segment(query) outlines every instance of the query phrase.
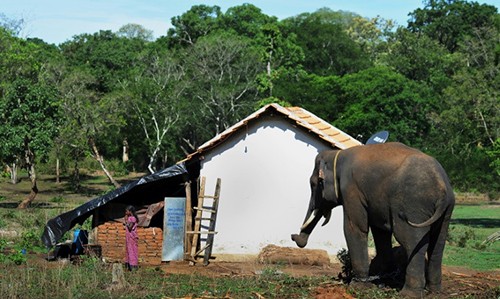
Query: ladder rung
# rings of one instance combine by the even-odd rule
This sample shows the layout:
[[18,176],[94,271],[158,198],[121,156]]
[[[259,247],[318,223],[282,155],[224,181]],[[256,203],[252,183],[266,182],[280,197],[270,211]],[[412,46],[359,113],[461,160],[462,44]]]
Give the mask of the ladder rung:
[[219,232],[211,231],[188,231],[185,233],[190,234],[216,234]]
[[211,218],[200,217],[196,217],[195,220],[213,220],[213,218],[209,217]]
[[194,207],[195,210],[199,210],[209,212],[215,213],[216,211],[212,209],[202,208]]
[[212,245],[210,243],[206,243],[204,247],[202,247],[199,251],[195,253],[194,257],[198,256],[198,255],[210,246]]
[[217,199],[220,197],[218,196],[203,195],[200,195],[199,198],[208,198]]

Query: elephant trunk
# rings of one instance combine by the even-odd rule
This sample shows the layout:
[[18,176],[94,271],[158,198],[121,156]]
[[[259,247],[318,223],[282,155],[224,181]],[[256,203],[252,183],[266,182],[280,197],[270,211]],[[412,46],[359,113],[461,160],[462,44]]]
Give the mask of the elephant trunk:
[[309,236],[323,215],[319,210],[320,209],[316,209],[310,213],[304,222],[300,230],[300,234],[292,234],[291,237],[293,241],[295,241],[298,247],[302,248],[306,246]]

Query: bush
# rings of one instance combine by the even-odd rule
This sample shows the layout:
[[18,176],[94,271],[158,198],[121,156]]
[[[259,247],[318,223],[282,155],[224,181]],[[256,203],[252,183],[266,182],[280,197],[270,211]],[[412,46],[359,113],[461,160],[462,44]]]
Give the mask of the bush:
[[340,275],[340,278],[345,281],[349,283],[353,276],[352,267],[352,265],[349,253],[347,249],[343,248],[339,250],[336,256],[342,265],[342,271]]
[[476,237],[474,230],[471,228],[467,227],[451,226],[448,233],[447,239],[451,244],[459,247],[464,248],[467,246],[467,241],[472,240],[474,240]]

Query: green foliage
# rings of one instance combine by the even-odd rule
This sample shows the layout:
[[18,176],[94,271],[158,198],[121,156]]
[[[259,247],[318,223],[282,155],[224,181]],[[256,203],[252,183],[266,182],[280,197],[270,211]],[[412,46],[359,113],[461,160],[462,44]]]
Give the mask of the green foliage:
[[[450,175],[454,187],[460,190],[474,189],[497,196],[500,189],[498,153],[500,130],[499,99],[500,19],[496,6],[467,1],[429,0],[410,14],[409,26],[394,29],[392,21],[377,17],[369,20],[355,13],[325,8],[281,20],[263,13],[261,9],[251,4],[236,5],[223,12],[219,6],[195,5],[172,20],[172,26],[166,35],[154,41],[150,31],[138,24],[126,24],[116,32],[106,30],[78,35],[57,47],[36,39],[22,39],[17,36],[25,20],[13,21],[0,13],[0,162],[21,164],[26,149],[34,151],[36,164],[44,164],[44,173],[54,173],[56,159],[60,163],[63,174],[70,175],[75,188],[80,188],[80,175],[101,168],[96,163],[87,168],[86,156],[96,156],[96,148],[113,174],[123,175],[132,170],[154,170],[177,162],[203,143],[266,103],[275,102],[303,107],[353,136],[365,139],[377,130],[390,130],[391,138],[419,148],[437,157]],[[128,143],[130,161],[126,164],[119,163],[125,139]]]
[[56,196],[52,198],[51,197],[50,202],[56,203],[60,203],[64,201],[64,197],[62,196]]
[[289,107],[293,106],[289,103],[283,100],[277,99],[279,98],[270,97],[262,100],[258,101],[255,107],[256,110],[261,108],[269,104],[276,103],[283,107]]
[[342,279],[348,282],[352,280],[353,274],[352,264],[348,250],[344,248],[343,248],[337,252],[337,258],[342,265],[342,270],[341,275]]
[[494,17],[497,13],[497,9],[494,5],[481,4],[464,0],[451,1],[445,0],[425,0],[425,8],[419,8],[409,14],[411,18],[408,24],[408,28],[414,32],[421,32],[428,36],[437,40],[452,52],[456,50],[460,42],[467,36],[473,34],[474,29],[484,27],[489,27],[493,25]]
[[35,247],[40,247],[41,244],[40,239],[40,235],[37,231],[29,230],[28,231],[24,231],[21,236],[21,240],[20,245],[22,248],[27,249]]
[[305,13],[285,20],[284,23],[289,31],[297,34],[297,42],[303,49],[305,56],[303,64],[305,71],[324,76],[329,75],[342,75],[356,72],[371,66],[371,63],[366,55],[362,51],[359,45],[352,40],[346,32],[343,24],[339,23],[335,14],[324,14],[320,11],[309,14]]
[[490,157],[491,161],[493,161],[489,164],[496,173],[499,178],[500,176],[500,138],[497,138],[492,148],[491,149],[486,151],[487,155]]
[[374,67],[357,73],[345,76],[341,79],[342,101],[346,107],[339,114],[339,119],[334,123],[339,127],[355,136],[359,134],[369,136],[380,130],[388,130],[391,134],[391,138],[409,145],[419,147],[422,143],[422,137],[427,135],[430,129],[430,123],[427,117],[433,107],[433,103],[429,100],[430,96],[430,91],[425,85],[416,83],[385,67]]
[[467,244],[467,241],[477,238],[476,237],[473,229],[468,227],[463,228],[459,228],[452,226],[449,230],[447,240],[450,244],[463,248],[465,248]]
[[198,5],[194,5],[186,12],[179,16],[171,18],[172,28],[169,29],[167,35],[169,38],[171,45],[179,45],[183,46],[195,44],[198,39],[211,33],[219,28],[219,18],[222,13],[220,7],[216,6]]

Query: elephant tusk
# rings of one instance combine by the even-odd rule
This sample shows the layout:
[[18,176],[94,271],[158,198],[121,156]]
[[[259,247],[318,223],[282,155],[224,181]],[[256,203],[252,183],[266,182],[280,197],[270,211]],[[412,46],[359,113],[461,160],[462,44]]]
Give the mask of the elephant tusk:
[[324,214],[325,219],[322,225],[323,226],[325,226],[329,221],[330,220],[332,211],[330,209],[325,216]]
[[319,210],[320,209],[316,209],[311,213],[310,217],[307,220],[302,226],[300,230],[302,231],[303,230],[308,227],[310,223],[311,224]]

